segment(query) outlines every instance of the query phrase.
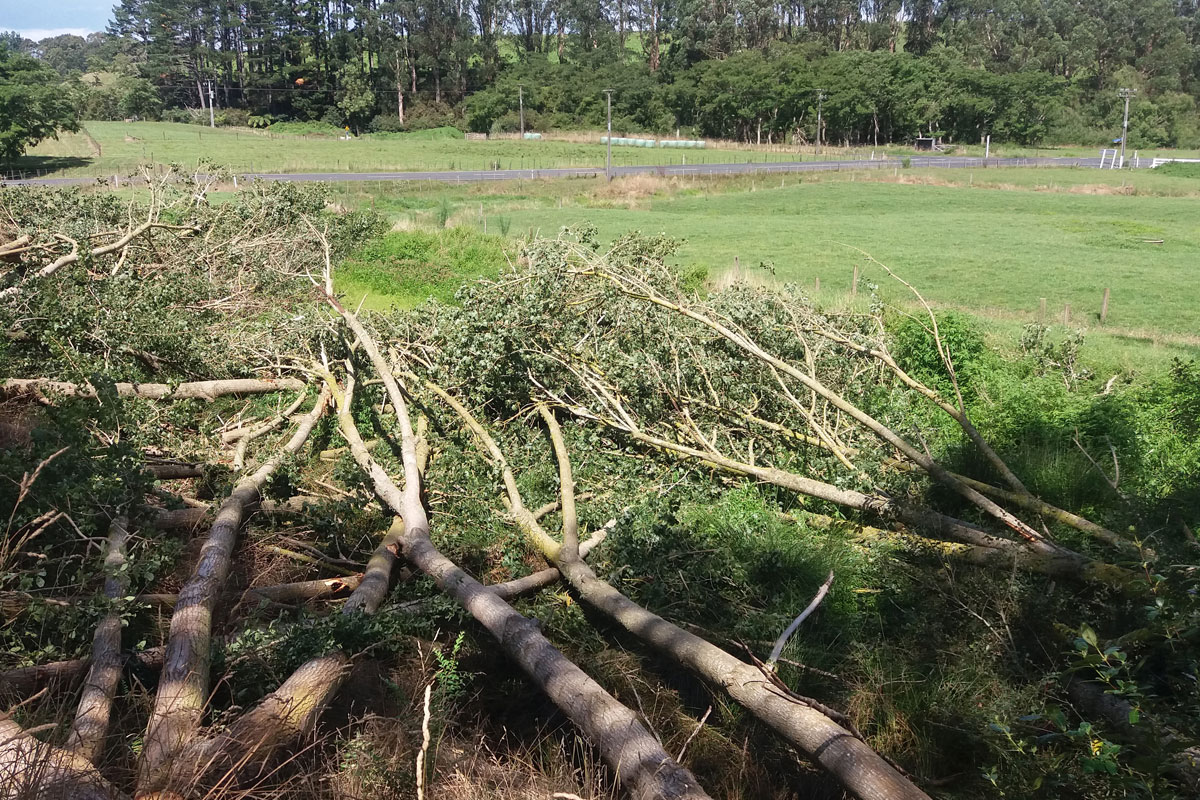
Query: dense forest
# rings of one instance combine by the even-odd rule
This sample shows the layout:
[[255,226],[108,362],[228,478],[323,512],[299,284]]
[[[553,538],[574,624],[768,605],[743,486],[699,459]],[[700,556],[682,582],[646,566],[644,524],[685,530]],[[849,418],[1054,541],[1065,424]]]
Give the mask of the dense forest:
[[522,101],[527,128],[594,128],[605,123],[604,89],[613,88],[613,123],[618,130],[664,132],[775,143],[812,141],[817,135],[817,107],[821,106],[825,141],[861,144],[908,140],[921,131],[968,143],[987,135],[1013,142],[1101,143],[1120,133],[1120,87],[1138,90],[1131,112],[1131,137],[1152,147],[1200,145],[1195,98],[1200,94],[1200,5],[1196,0],[1001,0],[888,0],[768,3],[761,0],[337,0],[120,0],[107,33],[53,38],[34,43],[8,33],[8,45],[40,58],[75,86],[82,118],[158,118],[207,121],[209,98],[225,124],[267,125],[282,120],[321,122],[362,131],[392,131],[451,124],[481,132],[517,130]]

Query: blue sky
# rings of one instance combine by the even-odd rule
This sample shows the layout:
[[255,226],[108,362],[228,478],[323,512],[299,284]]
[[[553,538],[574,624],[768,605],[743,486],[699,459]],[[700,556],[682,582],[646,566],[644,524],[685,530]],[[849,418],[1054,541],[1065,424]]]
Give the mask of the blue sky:
[[16,30],[24,36],[35,40],[64,33],[72,33],[83,35],[90,32],[103,30],[110,19],[115,0],[0,0],[0,30]]

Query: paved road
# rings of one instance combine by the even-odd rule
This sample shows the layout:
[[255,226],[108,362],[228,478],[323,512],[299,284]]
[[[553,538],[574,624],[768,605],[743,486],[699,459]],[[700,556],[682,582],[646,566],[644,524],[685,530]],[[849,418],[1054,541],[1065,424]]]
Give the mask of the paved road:
[[[454,183],[573,177],[592,177],[604,174],[603,166],[584,168],[527,169],[423,172],[325,173],[247,173],[238,175],[243,180],[318,182],[415,181],[430,181]],[[759,173],[785,173],[871,169],[893,169],[901,166],[901,159],[865,160],[723,163],[716,164],[623,166],[612,168],[615,176],[641,174],[674,175],[725,175]],[[1052,167],[1084,167],[1099,168],[1100,158],[993,158],[987,159],[956,156],[914,156],[909,159],[912,167],[927,168]],[[44,178],[38,179],[8,181],[2,185],[78,185],[94,182],[97,178]]]

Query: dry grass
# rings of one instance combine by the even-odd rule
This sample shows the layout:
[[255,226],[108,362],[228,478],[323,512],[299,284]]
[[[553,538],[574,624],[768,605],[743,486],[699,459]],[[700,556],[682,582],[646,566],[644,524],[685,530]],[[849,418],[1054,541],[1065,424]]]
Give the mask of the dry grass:
[[27,450],[32,444],[32,433],[41,421],[41,412],[38,406],[27,397],[16,397],[0,401],[0,449],[16,449]]

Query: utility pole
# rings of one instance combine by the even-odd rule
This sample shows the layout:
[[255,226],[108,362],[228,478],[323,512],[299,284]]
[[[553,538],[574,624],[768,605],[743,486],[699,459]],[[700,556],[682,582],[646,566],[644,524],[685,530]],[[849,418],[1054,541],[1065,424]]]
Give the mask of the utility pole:
[[611,108],[611,104],[612,88],[603,90],[607,97],[607,134],[606,179],[611,182],[612,178],[611,163],[612,141]]
[[827,97],[824,89],[817,89],[818,105],[817,145],[816,150],[817,154],[821,153],[823,119],[822,121],[823,100]]
[[1129,112],[1130,98],[1136,94],[1138,90],[1126,88],[1120,88],[1117,95],[1124,100],[1124,108],[1120,155],[1120,165],[1122,169],[1124,165],[1126,144],[1128,133]]
[[518,84],[519,97],[520,131],[523,139],[525,132],[525,123],[523,105],[523,84]]
[[207,82],[208,86],[208,103],[210,115],[210,128],[215,128],[215,118],[213,104],[215,94],[211,80]]

